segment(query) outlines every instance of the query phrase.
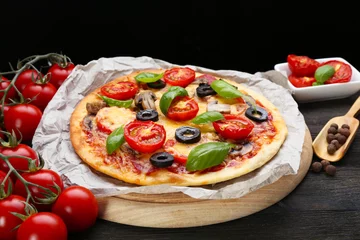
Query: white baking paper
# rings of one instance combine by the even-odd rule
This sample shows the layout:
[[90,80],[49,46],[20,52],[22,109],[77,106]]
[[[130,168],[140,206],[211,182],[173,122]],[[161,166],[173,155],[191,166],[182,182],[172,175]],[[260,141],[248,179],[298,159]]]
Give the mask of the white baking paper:
[[304,119],[291,95],[288,90],[264,78],[243,72],[228,70],[221,70],[217,71],[200,67],[188,65],[187,66],[199,72],[214,74],[218,76],[245,84],[249,88],[261,93],[275,105],[279,108],[286,122],[288,129],[288,136],[278,154],[267,164],[255,171],[241,177],[221,183],[200,187],[183,187],[166,185],[148,186],[137,186],[120,181],[93,170],[78,157],[72,146],[69,135],[69,119],[76,105],[82,98],[95,89],[117,77],[129,74],[137,70],[160,68],[170,68],[176,65],[148,57],[116,57],[114,58],[102,58],[90,62],[84,66],[79,64],[60,88],[45,110],[43,117],[35,133],[33,140],[33,148],[40,153],[46,162],[46,167],[59,172],[67,185],[77,184],[87,187],[97,196],[108,196],[131,193],[156,194],[174,192],[182,192],[190,197],[202,199],[221,199],[238,198],[274,182],[284,175],[296,174],[298,170],[305,132],[305,123]]

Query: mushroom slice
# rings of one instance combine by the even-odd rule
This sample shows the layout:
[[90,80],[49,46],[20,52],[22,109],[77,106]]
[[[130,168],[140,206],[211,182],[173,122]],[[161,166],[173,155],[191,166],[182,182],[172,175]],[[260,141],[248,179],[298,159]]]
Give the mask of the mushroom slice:
[[95,101],[97,102],[93,102],[89,103],[91,102],[86,103],[86,107],[87,111],[89,114],[93,114],[96,115],[99,110],[107,106],[106,102],[102,101]]
[[153,109],[156,110],[155,102],[156,100],[157,99],[155,94],[151,91],[145,91],[138,93],[135,97],[135,105],[139,108],[143,110],[149,109]]
[[87,130],[90,130],[88,131],[92,130],[93,126],[93,123],[94,115],[88,115],[86,116],[85,116],[83,120],[83,124]]
[[216,111],[222,113],[230,113],[231,111],[231,105],[227,104],[219,104],[217,100],[213,100],[215,101],[210,101],[207,106],[207,111]]

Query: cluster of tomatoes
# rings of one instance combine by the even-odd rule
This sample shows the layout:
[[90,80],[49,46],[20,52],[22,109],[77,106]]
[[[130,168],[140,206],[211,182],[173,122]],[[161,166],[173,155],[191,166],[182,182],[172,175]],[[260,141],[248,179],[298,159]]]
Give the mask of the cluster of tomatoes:
[[352,70],[350,65],[340,61],[336,60],[327,61],[322,63],[318,62],[318,61],[307,56],[300,56],[292,54],[287,55],[287,62],[291,73],[288,78],[292,85],[298,88],[305,87],[313,86],[316,81],[314,74],[318,68],[325,65],[329,65],[333,67],[335,71],[332,77],[325,82],[325,84],[342,83],[350,81],[352,74]]
[[31,140],[42,116],[43,111],[58,89],[74,68],[74,63],[69,62],[64,65],[60,63],[53,63],[45,74],[39,72],[34,68],[24,68],[13,72],[13,81],[3,77],[0,86],[0,90],[8,90],[4,97],[4,91],[0,91],[0,99],[5,104],[1,105],[3,116],[1,124],[7,131],[1,131],[0,160],[0,239],[5,240],[41,239],[63,240],[67,239],[68,233],[83,231],[94,224],[98,215],[98,206],[96,198],[91,191],[81,186],[72,186],[65,188],[62,180],[59,174],[53,170],[44,168],[44,160],[28,145],[21,143],[21,139],[26,140]]

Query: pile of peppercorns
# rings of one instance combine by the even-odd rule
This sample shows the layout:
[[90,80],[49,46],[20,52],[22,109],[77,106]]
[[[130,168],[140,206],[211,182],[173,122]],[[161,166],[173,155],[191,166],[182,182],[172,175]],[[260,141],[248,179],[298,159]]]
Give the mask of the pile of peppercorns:
[[329,144],[327,148],[327,152],[332,155],[333,154],[345,143],[350,134],[350,126],[347,124],[343,124],[339,130],[337,123],[332,123],[328,130],[327,139],[327,141]]
[[335,166],[330,164],[330,162],[326,160],[322,160],[321,162],[313,162],[311,168],[312,171],[315,172],[319,172],[323,169],[328,175],[333,176],[334,176],[336,172],[336,168]]

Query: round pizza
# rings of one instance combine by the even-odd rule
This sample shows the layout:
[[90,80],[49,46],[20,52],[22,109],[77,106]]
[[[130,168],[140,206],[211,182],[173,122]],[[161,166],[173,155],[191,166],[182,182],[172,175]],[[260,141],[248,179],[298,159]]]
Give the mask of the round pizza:
[[151,185],[166,184],[182,186],[198,186],[212,184],[236,178],[253,171],[267,163],[277,154],[286,138],[288,132],[285,122],[278,109],[262,95],[234,81],[196,72],[189,67],[176,67],[169,69],[157,69],[140,71],[114,79],[87,95],[79,102],[71,116],[70,125],[70,138],[75,151],[81,159],[94,169],[105,174],[128,183],[139,185]]

